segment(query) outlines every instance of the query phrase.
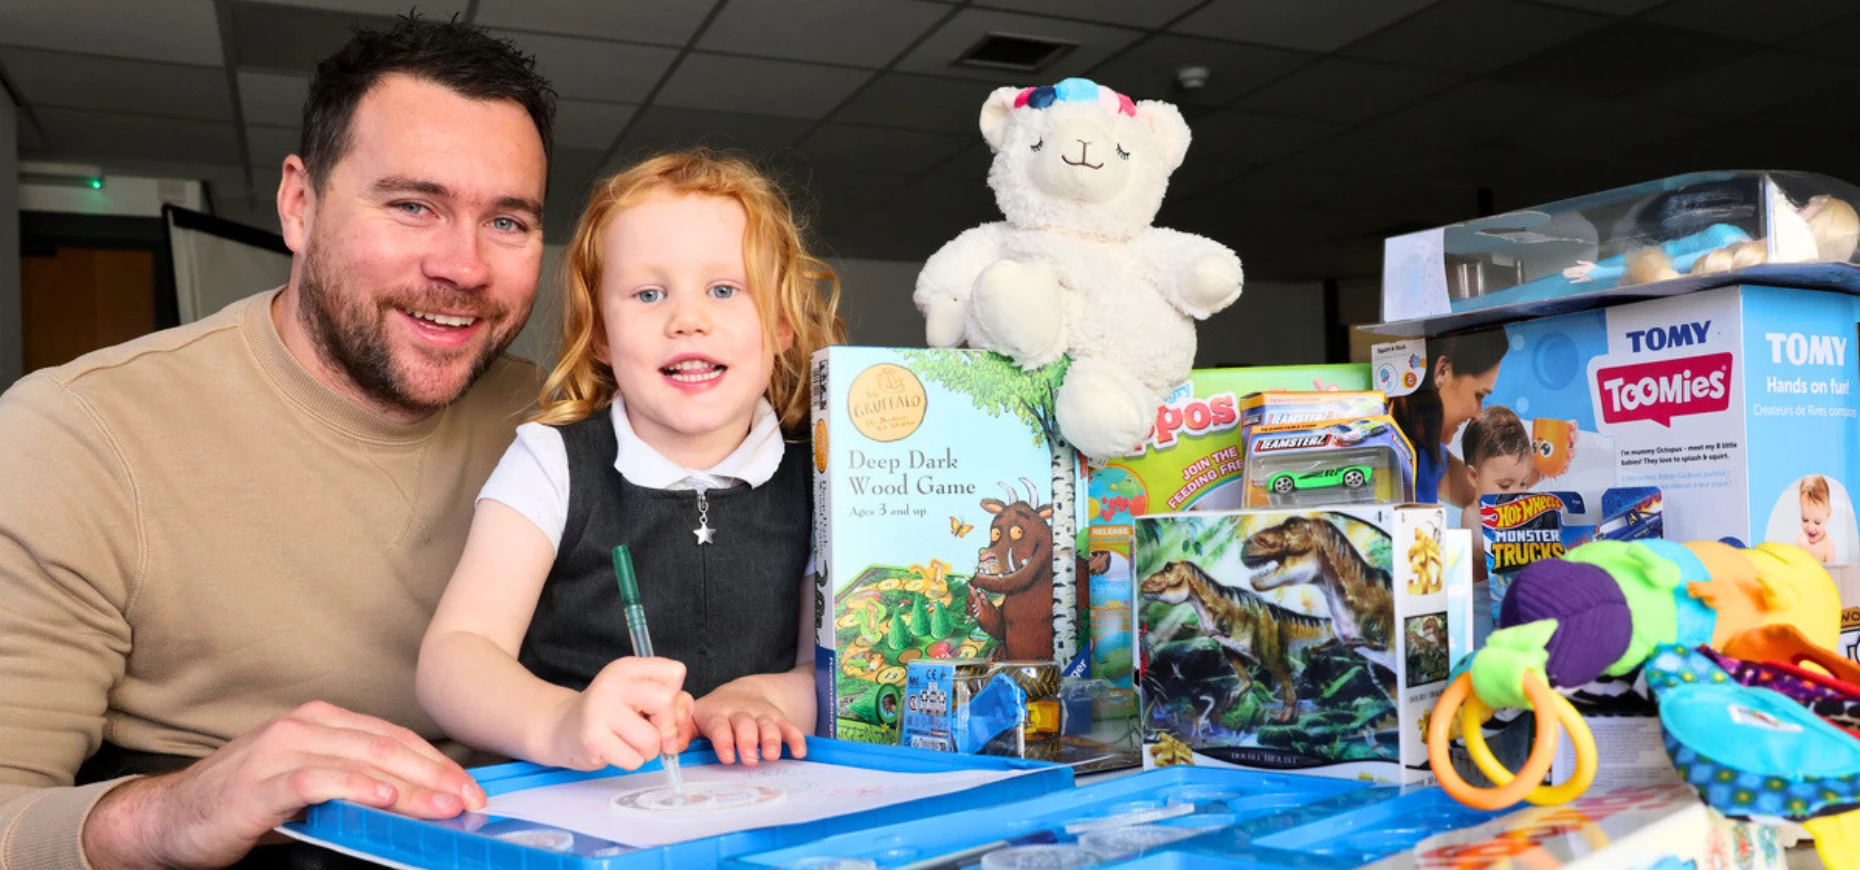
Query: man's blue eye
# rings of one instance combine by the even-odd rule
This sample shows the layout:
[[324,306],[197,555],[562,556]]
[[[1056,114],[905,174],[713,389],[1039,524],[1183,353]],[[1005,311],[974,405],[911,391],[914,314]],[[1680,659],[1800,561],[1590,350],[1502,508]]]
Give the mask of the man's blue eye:
[[493,223],[496,228],[503,231],[521,231],[522,225],[515,220],[510,218],[497,218]]

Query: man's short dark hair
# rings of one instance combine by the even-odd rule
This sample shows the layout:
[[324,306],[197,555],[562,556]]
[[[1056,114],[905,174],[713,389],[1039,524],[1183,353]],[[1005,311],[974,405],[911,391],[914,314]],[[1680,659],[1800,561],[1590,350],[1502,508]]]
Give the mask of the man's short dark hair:
[[341,160],[350,146],[349,127],[360,100],[387,74],[402,73],[443,86],[464,97],[479,100],[509,100],[523,107],[535,123],[546,157],[551,151],[555,96],[546,79],[536,71],[534,58],[519,51],[509,40],[495,38],[480,28],[455,21],[432,21],[409,15],[385,31],[360,28],[340,51],[319,63],[305,100],[299,153],[311,182],[321,189],[329,171]]

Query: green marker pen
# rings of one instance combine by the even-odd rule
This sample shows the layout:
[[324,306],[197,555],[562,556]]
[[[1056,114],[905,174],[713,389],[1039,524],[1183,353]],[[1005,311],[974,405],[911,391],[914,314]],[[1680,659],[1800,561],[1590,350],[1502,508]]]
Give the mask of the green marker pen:
[[[630,554],[623,544],[613,549],[613,563],[630,635],[637,656],[652,657],[653,652],[645,615]],[[682,801],[685,796],[679,764],[676,755],[660,754],[662,765],[669,778],[674,794]]]

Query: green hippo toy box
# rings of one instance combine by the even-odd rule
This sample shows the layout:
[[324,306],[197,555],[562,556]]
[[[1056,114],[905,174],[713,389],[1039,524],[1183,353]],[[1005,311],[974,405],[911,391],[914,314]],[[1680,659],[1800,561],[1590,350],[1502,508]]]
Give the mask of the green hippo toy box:
[[1075,676],[1087,669],[1080,647],[1085,567],[1076,544],[1086,526],[1082,459],[1057,433],[1053,401],[1064,363],[1027,373],[1002,356],[981,351],[835,347],[817,351],[812,362],[812,416],[815,469],[815,579],[817,731],[823,737],[896,744],[899,738],[908,665],[919,658],[962,658],[1057,662]]
[[1184,764],[1243,767],[1402,784],[1431,783],[1423,737],[1424,720],[1446,685],[1451,662],[1470,652],[1470,535],[1448,533],[1440,507],[1381,505],[1308,510],[1263,510],[1176,513],[1137,518],[1132,565],[1137,579],[1145,766]]

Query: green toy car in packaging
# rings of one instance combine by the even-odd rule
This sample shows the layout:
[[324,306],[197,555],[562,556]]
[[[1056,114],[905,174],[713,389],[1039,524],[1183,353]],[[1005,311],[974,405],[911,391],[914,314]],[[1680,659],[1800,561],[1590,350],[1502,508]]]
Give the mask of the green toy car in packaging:
[[1372,416],[1251,427],[1246,440],[1244,482],[1248,508],[1289,507],[1349,503],[1399,503],[1413,500],[1413,450],[1389,416]]

